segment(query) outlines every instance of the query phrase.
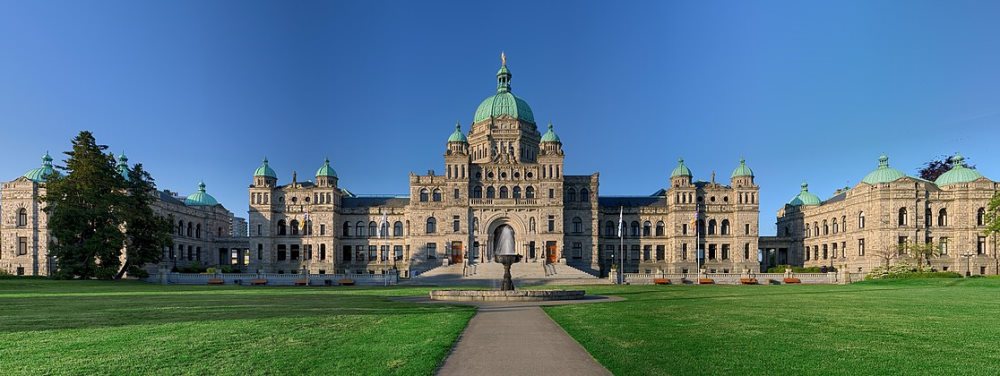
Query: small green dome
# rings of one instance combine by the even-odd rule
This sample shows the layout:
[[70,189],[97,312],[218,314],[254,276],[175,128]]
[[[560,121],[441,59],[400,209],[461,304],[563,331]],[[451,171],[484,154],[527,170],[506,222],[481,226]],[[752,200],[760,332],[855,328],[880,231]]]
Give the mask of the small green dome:
[[213,206],[218,204],[215,198],[209,194],[206,193],[205,185],[203,181],[198,184],[198,192],[188,196],[185,200],[185,205],[192,206]]
[[902,171],[895,169],[889,167],[887,156],[883,154],[879,158],[879,165],[877,169],[864,177],[862,181],[869,184],[887,183],[890,182],[895,181],[906,176]]
[[267,158],[265,157],[261,166],[254,171],[254,176],[263,176],[272,178],[277,179],[276,173],[273,169],[269,167]]
[[326,158],[323,166],[317,170],[315,176],[319,177],[321,176],[332,177],[336,178],[337,174],[335,170],[330,166],[330,162],[328,158]]
[[952,184],[971,182],[983,177],[980,173],[973,169],[967,168],[964,163],[964,157],[957,153],[952,159],[953,165],[952,169],[942,174],[935,180],[935,184],[941,187]]
[[683,158],[678,159],[679,165],[673,170],[671,174],[671,178],[684,176],[691,177],[692,175],[691,171],[684,164]]
[[556,142],[561,143],[560,139],[553,130],[553,125],[549,122],[547,131],[541,138],[541,142]]
[[127,156],[123,153],[118,156],[118,160],[116,168],[119,173],[126,181],[130,181],[128,166],[128,160]]
[[53,159],[47,151],[42,158],[42,163],[41,167],[30,170],[23,175],[26,178],[37,183],[45,182],[48,178],[57,173],[54,169],[52,163]]
[[448,142],[458,142],[467,143],[467,140],[464,134],[461,132],[459,123],[456,123],[455,127],[455,131],[452,133],[448,139]]
[[789,201],[788,204],[793,206],[810,205],[820,205],[821,201],[819,197],[814,194],[808,192],[808,185],[805,181],[801,185],[801,190],[799,194],[798,194]]
[[481,121],[506,115],[534,124],[533,112],[527,102],[511,93],[510,80],[512,75],[504,63],[497,74],[498,86],[497,93],[485,99],[479,106],[476,111],[473,123],[477,123]]
[[732,178],[738,177],[747,176],[753,177],[754,175],[752,171],[745,163],[745,159],[741,158],[740,161],[740,165],[732,172],[731,177]]

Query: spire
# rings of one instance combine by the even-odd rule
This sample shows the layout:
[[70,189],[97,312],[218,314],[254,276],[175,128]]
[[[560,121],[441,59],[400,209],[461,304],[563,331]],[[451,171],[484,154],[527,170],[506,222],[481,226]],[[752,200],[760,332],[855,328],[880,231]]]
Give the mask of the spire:
[[498,84],[497,91],[498,93],[509,92],[511,91],[510,81],[512,76],[511,72],[508,69],[506,63],[506,58],[505,53],[501,53],[502,66],[497,74],[497,78]]
[[802,184],[801,182],[801,192],[808,192],[808,186],[807,182],[803,182]]
[[963,156],[957,153],[952,157],[952,163],[953,167],[962,166],[960,167],[965,167],[964,158]]
[[889,166],[888,161],[888,157],[883,153],[879,158],[879,168],[888,168]]
[[201,193],[205,193],[206,191],[206,184],[202,181],[200,181],[198,185],[198,192]]

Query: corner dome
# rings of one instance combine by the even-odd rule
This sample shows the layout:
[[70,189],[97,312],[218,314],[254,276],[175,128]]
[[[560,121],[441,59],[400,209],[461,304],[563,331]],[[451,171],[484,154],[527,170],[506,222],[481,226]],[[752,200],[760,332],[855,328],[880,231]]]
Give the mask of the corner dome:
[[510,80],[512,76],[506,65],[505,55],[502,55],[503,64],[497,74],[497,93],[483,100],[476,110],[473,123],[499,117],[503,115],[507,115],[526,122],[534,124],[535,122],[532,111],[527,102],[511,93]]
[[467,139],[463,133],[461,131],[460,127],[460,123],[456,123],[455,127],[455,131],[449,137],[447,142],[458,142],[467,143]]
[[670,176],[671,178],[683,176],[691,177],[692,175],[691,171],[684,164],[683,158],[678,159],[679,165],[673,170]]
[[732,172],[731,177],[732,178],[738,177],[747,176],[753,177],[754,175],[752,171],[745,163],[745,159],[741,158],[739,163],[741,164]]
[[821,201],[819,197],[814,194],[808,192],[808,185],[805,181],[801,185],[801,190],[799,194],[798,194],[789,201],[788,204],[794,206],[800,206],[804,205],[809,206],[816,205],[820,205]]
[[198,184],[198,192],[188,196],[185,200],[185,205],[192,206],[213,206],[218,204],[215,198],[209,194],[206,193],[204,181]]
[[541,138],[541,142],[556,142],[561,143],[560,139],[553,130],[553,126],[550,122],[548,125],[548,130]]
[[127,156],[123,153],[118,156],[118,160],[116,168],[119,173],[126,181],[130,181],[128,166],[128,160]]
[[956,154],[952,159],[953,165],[952,169],[942,174],[935,180],[935,184],[941,187],[952,184],[971,182],[983,177],[980,173],[965,166],[964,159],[960,154]]
[[277,179],[276,172],[270,167],[269,167],[267,158],[265,157],[261,166],[256,169],[254,173],[254,177],[259,176],[269,177]]
[[328,158],[326,158],[323,166],[317,170],[315,176],[320,177],[332,177],[336,178],[337,174],[335,170],[330,166],[330,162]]
[[39,183],[46,182],[49,177],[56,173],[52,164],[53,159],[47,151],[42,157],[42,164],[40,167],[29,170],[22,176],[34,182]]
[[906,176],[902,171],[895,169],[889,167],[887,156],[883,154],[879,158],[879,167],[864,177],[862,181],[869,184],[887,183],[890,182],[895,181]]

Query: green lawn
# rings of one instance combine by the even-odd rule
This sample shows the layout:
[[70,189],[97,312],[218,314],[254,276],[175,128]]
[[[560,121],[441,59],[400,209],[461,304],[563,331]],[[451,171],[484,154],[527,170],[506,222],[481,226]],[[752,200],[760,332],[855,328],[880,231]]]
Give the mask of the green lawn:
[[617,295],[629,299],[623,302],[546,307],[545,311],[574,337],[601,363],[617,375],[752,374],[996,374],[1000,368],[1000,279],[938,279],[866,282],[845,286],[616,286],[586,288],[589,294]]
[[437,368],[475,311],[470,307],[412,304],[385,300],[386,296],[424,295],[428,288],[302,288],[218,286],[163,286],[134,282],[19,280],[0,280],[0,375],[76,374],[167,374],[320,374],[329,375],[392,374],[409,375],[430,374]]

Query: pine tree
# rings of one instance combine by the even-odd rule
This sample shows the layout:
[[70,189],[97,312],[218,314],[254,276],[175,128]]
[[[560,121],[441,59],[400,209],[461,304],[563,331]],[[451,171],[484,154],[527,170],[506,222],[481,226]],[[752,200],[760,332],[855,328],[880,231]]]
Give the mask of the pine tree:
[[108,147],[97,144],[91,132],[83,131],[72,141],[73,147],[66,155],[65,166],[59,166],[67,173],[54,176],[46,183],[46,194],[40,199],[45,202],[49,220],[48,226],[52,235],[48,254],[55,259],[54,278],[113,278],[119,270],[121,249],[126,239],[121,227],[126,213],[118,209],[127,201],[125,180],[116,172],[114,155],[102,152]]
[[172,219],[165,219],[156,215],[153,211],[151,206],[157,199],[157,191],[152,177],[143,168],[142,164],[135,164],[128,173],[126,184],[127,199],[122,209],[125,216],[124,228],[126,232],[125,261],[115,277],[119,279],[123,277],[127,271],[132,276],[141,276],[146,273],[140,267],[147,263],[157,263],[161,261],[164,247],[169,247],[173,245],[170,233],[172,229]]

